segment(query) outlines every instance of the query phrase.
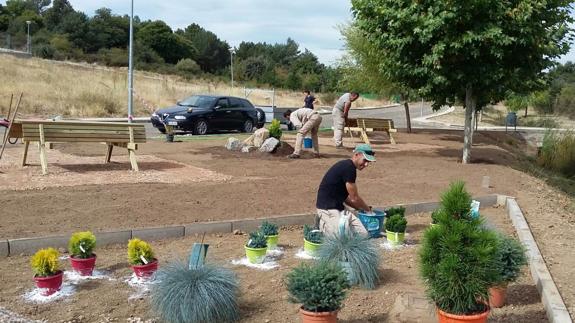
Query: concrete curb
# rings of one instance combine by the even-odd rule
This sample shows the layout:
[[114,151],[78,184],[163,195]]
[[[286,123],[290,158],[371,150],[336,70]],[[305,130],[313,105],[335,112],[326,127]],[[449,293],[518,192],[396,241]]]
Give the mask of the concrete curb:
[[517,232],[520,241],[526,247],[528,256],[530,270],[533,279],[541,296],[541,300],[546,310],[549,321],[553,323],[571,323],[573,322],[568,311],[548,269],[530,229],[528,224],[518,204],[514,198],[505,196],[505,203],[508,214]]

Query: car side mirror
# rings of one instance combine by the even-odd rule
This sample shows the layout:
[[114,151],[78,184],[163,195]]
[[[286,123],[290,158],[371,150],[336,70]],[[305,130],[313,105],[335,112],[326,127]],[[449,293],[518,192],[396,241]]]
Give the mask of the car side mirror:
[[217,110],[222,107],[219,105],[218,105],[216,106],[212,109]]

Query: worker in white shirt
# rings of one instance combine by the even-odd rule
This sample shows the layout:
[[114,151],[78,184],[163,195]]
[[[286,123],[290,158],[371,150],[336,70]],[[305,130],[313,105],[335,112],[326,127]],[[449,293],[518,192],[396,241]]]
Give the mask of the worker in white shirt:
[[322,119],[321,115],[317,111],[306,108],[300,108],[293,112],[289,110],[286,112],[286,116],[289,116],[289,119],[296,128],[298,130],[293,154],[289,154],[288,158],[300,158],[300,155],[303,143],[304,137],[311,131],[312,143],[315,157],[318,158],[320,157],[319,151],[318,132]]

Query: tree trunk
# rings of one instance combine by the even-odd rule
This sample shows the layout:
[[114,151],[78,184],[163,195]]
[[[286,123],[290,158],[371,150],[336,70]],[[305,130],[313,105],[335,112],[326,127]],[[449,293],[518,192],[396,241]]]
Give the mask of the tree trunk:
[[410,115],[408,100],[409,95],[405,95],[401,94],[402,99],[404,103],[404,105],[406,116],[407,132],[410,133],[412,132],[411,122]]
[[473,90],[471,85],[468,85],[466,90],[465,109],[465,117],[464,140],[463,155],[462,159],[462,163],[465,164],[469,163],[471,158],[471,152],[473,135],[474,131],[475,107],[476,101],[473,95]]
[[528,113],[528,103],[525,107],[525,112],[524,117],[527,117]]

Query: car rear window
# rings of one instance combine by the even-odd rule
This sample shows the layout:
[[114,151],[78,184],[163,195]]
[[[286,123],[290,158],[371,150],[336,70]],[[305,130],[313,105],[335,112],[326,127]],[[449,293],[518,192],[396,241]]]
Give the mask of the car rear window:
[[242,103],[245,108],[254,109],[254,106],[249,101],[245,99],[241,99]]

